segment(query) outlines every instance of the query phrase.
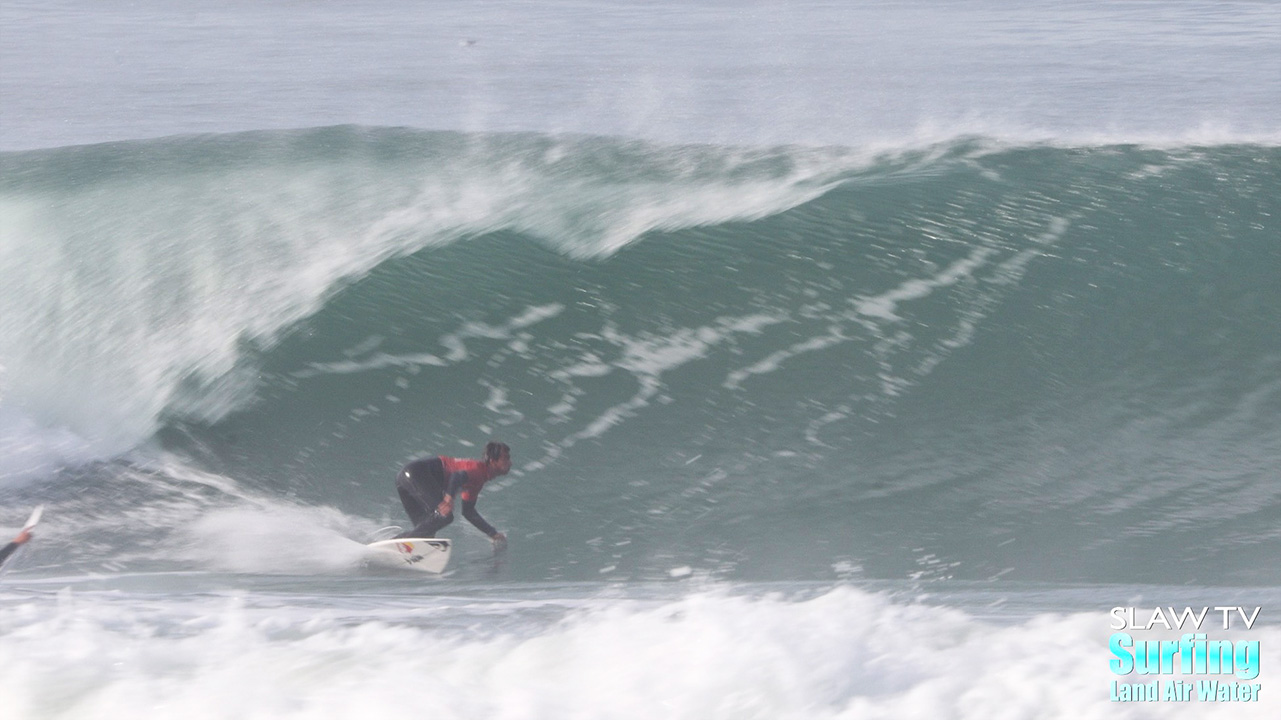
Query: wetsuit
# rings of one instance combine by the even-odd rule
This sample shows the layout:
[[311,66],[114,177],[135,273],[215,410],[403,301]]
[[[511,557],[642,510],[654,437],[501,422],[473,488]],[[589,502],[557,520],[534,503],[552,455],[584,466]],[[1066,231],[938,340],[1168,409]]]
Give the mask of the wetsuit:
[[0,565],[3,565],[8,559],[20,546],[20,544],[16,542],[10,542],[2,549],[0,549]]
[[402,503],[414,527],[396,537],[430,538],[453,520],[453,513],[441,517],[436,508],[446,496],[458,497],[462,500],[463,516],[492,539],[498,532],[475,509],[476,501],[481,488],[492,477],[486,465],[479,461],[438,456],[414,461],[405,466],[396,478],[396,485]]

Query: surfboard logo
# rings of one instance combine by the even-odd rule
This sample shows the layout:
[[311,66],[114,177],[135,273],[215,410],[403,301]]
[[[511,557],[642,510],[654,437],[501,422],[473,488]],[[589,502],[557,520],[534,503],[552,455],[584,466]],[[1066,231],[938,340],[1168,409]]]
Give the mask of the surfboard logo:
[[375,551],[375,557],[381,556],[384,562],[391,561],[398,565],[406,566],[432,573],[442,573],[449,560],[451,543],[448,539],[432,539],[404,538],[370,542],[369,547]]

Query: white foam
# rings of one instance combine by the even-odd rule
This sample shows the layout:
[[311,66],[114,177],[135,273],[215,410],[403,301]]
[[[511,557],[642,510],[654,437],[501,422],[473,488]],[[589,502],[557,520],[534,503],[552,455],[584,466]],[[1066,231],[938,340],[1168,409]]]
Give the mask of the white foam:
[[[446,720],[483,717],[498,720],[663,718],[701,720],[1027,719],[1132,718],[1270,718],[1281,706],[1265,675],[1261,699],[1254,703],[1111,703],[1106,613],[1046,614],[998,625],[956,610],[899,602],[844,586],[808,600],[775,595],[747,597],[700,591],[669,601],[610,599],[525,601],[509,597],[482,600],[418,595],[346,602],[279,595],[135,597],[70,592],[0,604],[0,706],[22,718],[169,718],[177,712],[196,719],[272,720],[393,717],[430,708],[432,717]],[[1281,664],[1281,631],[1274,626],[1251,631],[1260,642],[1263,669]]]
[[854,310],[857,314],[870,317],[880,321],[897,322],[901,320],[897,312],[898,305],[907,301],[922,299],[938,289],[951,286],[972,276],[974,272],[985,264],[986,259],[995,252],[991,247],[977,247],[965,258],[959,260],[934,277],[909,279],[896,287],[879,295],[860,298],[854,301]]
[[520,342],[517,331],[555,317],[563,312],[564,306],[558,303],[551,303],[544,305],[527,307],[518,315],[496,326],[477,322],[468,322],[455,332],[446,334],[438,342],[448,350],[444,357],[429,352],[398,354],[375,352],[377,345],[348,350],[349,360],[311,363],[306,369],[294,373],[295,377],[303,378],[331,374],[354,374],[391,367],[417,368],[426,366],[435,367],[446,367],[464,362],[468,359],[467,341],[473,339],[510,340],[514,343]]
[[45,428],[31,419],[0,408],[0,487],[19,483],[46,476],[65,466],[79,464],[92,459],[98,454],[94,444],[68,429],[59,427]]
[[620,370],[633,376],[638,385],[637,391],[625,401],[611,406],[587,422],[585,426],[553,445],[544,457],[525,465],[526,470],[538,469],[557,457],[564,450],[583,440],[600,437],[649,405],[664,387],[662,376],[672,370],[707,357],[709,351],[741,334],[754,335],[772,325],[786,321],[781,314],[754,313],[748,315],[718,317],[714,323],[694,328],[679,328],[660,335],[647,333],[632,337],[608,323],[597,336],[618,349],[618,357],[611,360],[602,359],[596,352],[587,353],[575,363],[549,374],[551,378],[568,386],[569,390],[561,403],[550,410],[557,422],[567,422],[573,409],[574,379],[582,377],[603,377]]
[[363,544],[349,538],[362,532],[354,527],[358,522],[332,508],[291,506],[278,503],[246,505],[209,511],[189,526],[181,529],[179,547],[171,549],[176,559],[194,562],[198,568],[252,573],[306,574],[350,571],[366,557],[366,549]]

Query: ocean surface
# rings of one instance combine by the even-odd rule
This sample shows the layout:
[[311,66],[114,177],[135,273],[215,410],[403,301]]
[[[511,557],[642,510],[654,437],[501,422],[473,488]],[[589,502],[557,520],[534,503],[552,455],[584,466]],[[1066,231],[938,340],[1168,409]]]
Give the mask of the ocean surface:
[[[43,523],[0,578],[0,718],[729,718],[1265,718],[1281,712],[1281,103],[1281,4],[1260,1],[749,3],[714,2],[53,2],[0,3],[0,534],[10,538],[35,505],[45,505]],[[1257,622],[1228,636],[1259,642],[1262,694],[1252,702],[1114,702],[1110,684],[1154,680],[1109,672],[1110,609],[1261,607]],[[514,471],[488,484],[477,508],[511,540],[504,554],[461,518],[441,533],[456,545],[443,577],[370,567],[363,544],[387,525],[407,525],[392,482],[402,463],[428,454],[476,457],[491,437],[512,445]]]

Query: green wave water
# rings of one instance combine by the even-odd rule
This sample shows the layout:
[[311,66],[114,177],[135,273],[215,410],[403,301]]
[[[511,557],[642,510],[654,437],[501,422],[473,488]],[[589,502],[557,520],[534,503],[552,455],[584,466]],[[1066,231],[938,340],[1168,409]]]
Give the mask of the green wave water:
[[[480,509],[514,539],[509,570],[514,579],[637,581],[694,573],[733,579],[931,578],[1275,584],[1281,413],[1280,271],[1281,153],[1274,147],[1012,146],[979,138],[880,153],[846,148],[671,146],[595,137],[451,133],[346,127],[168,139],[1,154],[0,441],[7,452],[0,479],[17,497],[45,498],[62,511],[64,561],[72,566],[171,567],[176,544],[200,565],[261,571],[262,555],[225,538],[264,524],[351,537],[401,519],[391,482],[401,463],[423,454],[473,455],[490,436],[512,444],[517,470],[485,490]],[[465,555],[485,542],[463,525],[452,529]]]

